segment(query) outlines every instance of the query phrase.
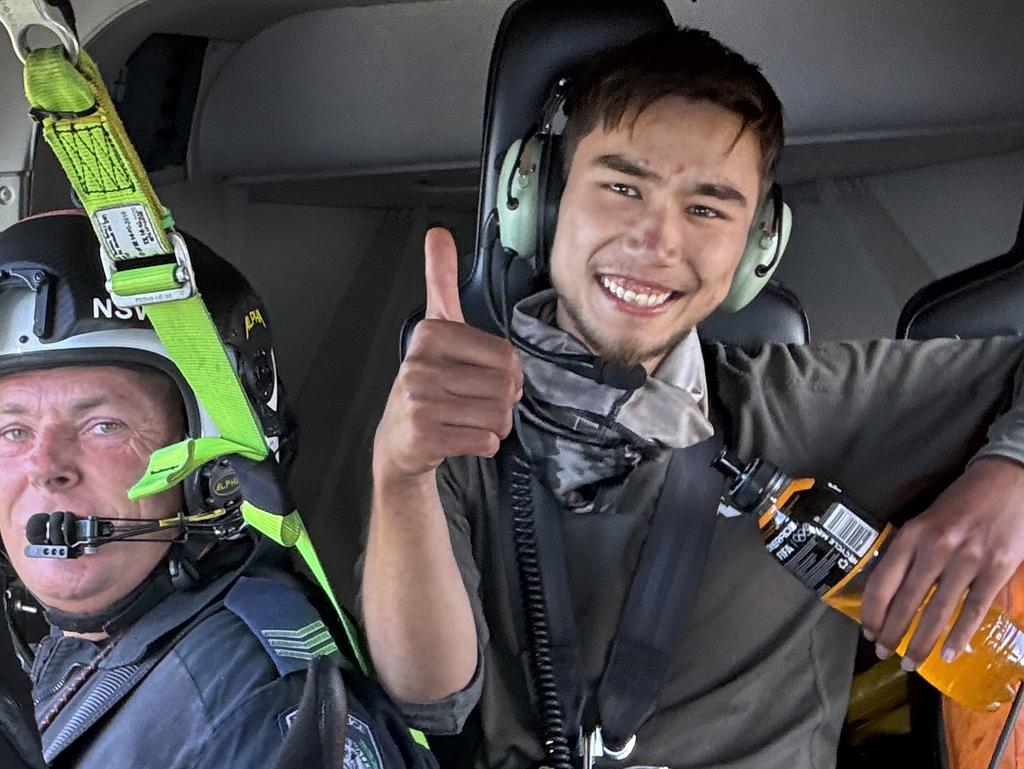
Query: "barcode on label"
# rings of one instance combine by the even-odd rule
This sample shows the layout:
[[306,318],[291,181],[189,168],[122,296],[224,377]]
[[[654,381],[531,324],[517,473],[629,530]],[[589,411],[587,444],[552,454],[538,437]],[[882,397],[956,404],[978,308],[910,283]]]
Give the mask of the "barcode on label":
[[856,553],[858,557],[862,558],[879,533],[853,512],[841,504],[835,503],[830,508],[821,524],[823,528],[837,540]]

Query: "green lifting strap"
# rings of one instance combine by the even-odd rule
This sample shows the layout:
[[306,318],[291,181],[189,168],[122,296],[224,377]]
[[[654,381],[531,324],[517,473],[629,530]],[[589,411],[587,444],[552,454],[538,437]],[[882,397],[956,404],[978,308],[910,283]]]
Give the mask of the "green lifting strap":
[[[110,287],[114,301],[167,291],[179,287],[175,264],[130,269],[131,259],[173,253],[172,239],[164,227],[170,216],[163,209],[115,110],[95,64],[83,50],[77,68],[68,61],[61,46],[30,52],[25,63],[25,89],[34,114],[42,118],[43,136],[54,151],[92,221],[105,252],[101,257],[128,268],[111,272]],[[221,435],[266,457],[267,450],[262,432],[205,305],[197,294],[174,302],[143,303],[158,336],[215,424]]]
[[[26,58],[24,77],[26,95],[47,142],[56,155],[98,234],[113,299],[144,306],[156,333],[222,436],[192,439],[155,451],[143,477],[128,493],[132,499],[157,493],[172,487],[208,461],[227,454],[238,454],[259,462],[269,451],[257,420],[208,311],[183,269],[182,255],[176,253],[172,217],[164,210],[117,114],[96,65],[83,49],[76,68],[68,59],[62,47],[34,50]],[[338,602],[299,513],[278,516],[243,501],[242,510],[244,521],[283,546],[295,547],[336,610],[357,663],[366,674],[371,672],[354,623]],[[130,267],[133,259],[176,254],[175,263]],[[414,738],[426,747],[424,735],[411,729]],[[183,291],[183,296],[168,300],[167,292]]]
[[[264,511],[247,502],[242,502],[242,511],[244,519],[256,528],[283,546],[296,548],[304,560],[307,566],[321,585],[328,583],[328,578],[303,522],[297,511],[285,516]],[[333,591],[327,590],[326,594],[339,617],[351,649],[361,670],[367,673],[370,669],[369,662],[362,651],[357,628],[348,614],[338,602]]]

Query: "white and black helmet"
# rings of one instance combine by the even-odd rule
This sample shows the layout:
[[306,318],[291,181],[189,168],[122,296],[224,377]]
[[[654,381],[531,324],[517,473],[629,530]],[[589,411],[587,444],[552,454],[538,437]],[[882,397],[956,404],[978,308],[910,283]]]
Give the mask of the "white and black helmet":
[[[189,436],[196,438],[219,434],[140,308],[122,309],[114,305],[106,289],[99,256],[99,246],[88,218],[81,212],[58,212],[25,219],[0,233],[0,376],[18,371],[70,365],[105,364],[149,367],[163,373],[176,382],[184,404]],[[197,285],[267,439],[285,469],[292,458],[295,441],[295,425],[285,405],[274,359],[271,333],[264,305],[241,273],[194,238],[184,235],[192,260]],[[188,512],[221,507],[232,500],[237,488],[226,462],[213,462],[184,483]]]

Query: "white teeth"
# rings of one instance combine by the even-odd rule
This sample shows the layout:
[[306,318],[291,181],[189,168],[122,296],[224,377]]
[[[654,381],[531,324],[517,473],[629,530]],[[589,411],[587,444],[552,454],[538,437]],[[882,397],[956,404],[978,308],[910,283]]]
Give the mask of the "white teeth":
[[601,283],[608,291],[621,300],[638,306],[651,307],[665,303],[671,296],[671,292],[643,293],[627,288],[617,281],[606,276],[601,276]]

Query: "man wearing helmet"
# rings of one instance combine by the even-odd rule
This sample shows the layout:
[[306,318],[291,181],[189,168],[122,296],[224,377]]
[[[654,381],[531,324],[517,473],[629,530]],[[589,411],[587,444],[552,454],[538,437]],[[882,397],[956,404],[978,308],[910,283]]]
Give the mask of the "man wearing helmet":
[[[866,508],[885,518],[916,515],[898,534],[864,591],[863,621],[882,657],[892,653],[931,589],[935,590],[903,658],[907,668],[923,661],[965,598],[942,655],[961,654],[993,598],[1024,558],[1020,511],[1024,503],[1024,349],[1016,339],[901,343],[885,340],[805,346],[768,345],[756,352],[699,343],[695,329],[726,297],[783,146],[781,104],[758,68],[698,29],[653,33],[597,58],[571,87],[565,133],[566,176],[548,268],[553,288],[520,301],[510,320],[518,346],[462,323],[454,243],[442,230],[427,232],[427,314],[412,338],[375,437],[373,506],[362,580],[367,633],[380,677],[422,729],[456,733],[475,709],[480,727],[469,732],[475,767],[580,766],[576,735],[584,736],[598,765],[790,769],[834,766],[853,665],[857,626],[822,603],[766,553],[754,520],[717,516],[711,495],[711,533],[684,630],[667,646],[652,646],[669,607],[658,583],[634,605],[631,581],[640,573],[672,456],[709,443],[715,433],[742,456],[763,456],[795,475],[834,479]],[[601,757],[600,729],[625,712],[639,727],[612,743],[620,755]],[[534,501],[535,541],[522,539],[521,501],[508,492],[517,472]],[[644,603],[664,610],[619,646],[628,608]],[[594,355],[622,371],[642,367],[640,388],[603,382]],[[499,449],[516,415],[515,437],[530,459],[509,470]],[[524,598],[564,567],[568,596]],[[556,648],[550,606],[579,632]],[[649,692],[651,680],[661,687],[641,708],[605,710]],[[668,508],[677,528],[692,529],[683,503]],[[616,680],[605,677],[625,647],[633,651]],[[701,477],[710,463],[693,461],[674,477]],[[656,552],[665,574],[683,549]],[[538,637],[551,640],[545,656],[536,651]]]
[[[52,632],[38,644],[30,673],[44,759],[51,766],[275,767],[323,764],[350,767],[411,765],[425,758],[400,742],[403,730],[379,727],[396,718],[370,682],[353,672],[337,675],[343,659],[333,636],[282,548],[245,528],[237,514],[239,474],[254,470],[221,460],[161,494],[131,502],[125,492],[143,475],[153,451],[185,438],[212,434],[210,420],[141,312],[117,310],[109,304],[90,220],[72,212],[26,220],[0,233],[0,528],[4,549],[18,576],[43,607]],[[199,243],[188,240],[196,278],[268,441],[286,460],[292,431],[280,398],[265,311],[240,274]],[[80,522],[92,518],[139,532],[130,541],[89,539]],[[66,544],[74,557],[35,557],[54,552],[54,544]],[[153,533],[145,527],[159,520],[168,532]]]

